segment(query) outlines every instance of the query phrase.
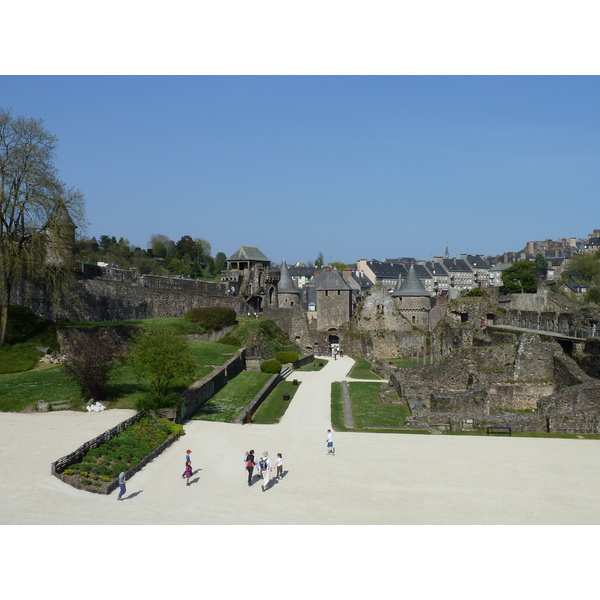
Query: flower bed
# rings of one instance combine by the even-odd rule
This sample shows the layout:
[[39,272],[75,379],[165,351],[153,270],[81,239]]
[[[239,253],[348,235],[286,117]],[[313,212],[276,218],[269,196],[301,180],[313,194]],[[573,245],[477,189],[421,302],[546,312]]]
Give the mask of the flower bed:
[[184,434],[183,427],[168,420],[151,417],[144,417],[135,422],[111,439],[89,450],[78,459],[56,475],[63,481],[79,489],[104,494],[108,494],[117,487],[117,478],[122,469],[126,470],[128,478],[138,471],[177,439]]

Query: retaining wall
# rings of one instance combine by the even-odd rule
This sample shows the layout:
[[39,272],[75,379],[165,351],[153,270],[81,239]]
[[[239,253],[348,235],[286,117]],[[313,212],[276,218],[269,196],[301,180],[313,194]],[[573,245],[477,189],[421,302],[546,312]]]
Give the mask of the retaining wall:
[[231,380],[241,372],[246,370],[245,361],[246,353],[246,349],[241,349],[228,361],[223,365],[215,368],[213,372],[205,377],[195,382],[186,390],[182,394],[184,401],[181,412],[179,416],[179,422],[192,417],[194,413],[227,384]]
[[268,396],[284,378],[280,373],[273,376],[265,385],[254,398],[241,412],[236,419],[236,423],[247,423],[251,422],[251,418],[262,403]]

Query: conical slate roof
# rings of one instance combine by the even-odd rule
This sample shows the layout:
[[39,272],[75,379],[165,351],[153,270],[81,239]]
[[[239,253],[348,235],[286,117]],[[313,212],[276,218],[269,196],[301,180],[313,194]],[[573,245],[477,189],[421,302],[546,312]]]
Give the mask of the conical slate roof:
[[317,291],[328,291],[347,290],[351,290],[347,283],[345,282],[340,274],[337,269],[333,269],[325,281],[317,288]]
[[290,274],[285,260],[283,260],[281,265],[280,274],[280,279],[278,283],[278,294],[299,294],[299,291],[292,278]]
[[411,264],[408,274],[406,278],[401,285],[398,285],[396,289],[392,294],[393,297],[419,297],[424,296],[429,297],[429,294],[420,280],[413,265]]
[[63,201],[59,201],[55,206],[48,220],[48,224],[54,222],[58,222],[63,225],[70,227],[77,228],[77,227]]

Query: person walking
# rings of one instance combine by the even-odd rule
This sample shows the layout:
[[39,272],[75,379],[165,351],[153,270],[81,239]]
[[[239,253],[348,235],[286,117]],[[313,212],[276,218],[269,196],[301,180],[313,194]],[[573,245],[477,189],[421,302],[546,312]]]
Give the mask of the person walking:
[[278,481],[282,479],[283,469],[283,461],[282,454],[278,452],[277,456],[276,465],[276,477]]
[[188,464],[188,462],[191,468],[191,453],[192,451],[188,449],[187,451],[186,449],[185,464],[185,468],[183,473],[182,474],[182,478],[185,478]]
[[327,432],[327,437],[326,441],[327,445],[327,453],[332,455],[335,454],[335,447],[334,449],[332,434],[330,429],[328,429]]
[[263,480],[261,487],[263,492],[267,489],[269,484],[270,478],[270,473],[272,470],[272,465],[266,450],[259,462],[260,475],[262,476]]
[[186,464],[184,475],[187,480],[186,486],[190,486],[190,478],[193,474],[191,463],[191,461],[187,461]]
[[245,459],[245,467],[248,473],[248,486],[251,486],[252,482],[253,472],[256,464],[255,459],[254,450],[250,450],[250,451],[246,453]]
[[119,473],[118,481],[120,489],[119,496],[118,494],[117,500],[121,501],[122,500],[122,496],[126,493],[126,480],[125,467],[123,467],[123,468],[120,474]]

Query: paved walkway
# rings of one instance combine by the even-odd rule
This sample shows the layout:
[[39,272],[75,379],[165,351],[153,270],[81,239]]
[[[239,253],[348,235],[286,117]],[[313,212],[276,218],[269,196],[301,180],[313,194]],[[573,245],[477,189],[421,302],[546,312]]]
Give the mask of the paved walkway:
[[[0,524],[462,524],[600,524],[600,441],[495,437],[474,437],[334,432],[336,456],[326,455],[326,429],[330,427],[330,382],[344,380],[353,362],[348,356],[330,362],[321,372],[295,372],[293,377],[302,382],[280,425],[239,425],[193,421],[186,424],[186,435],[129,481],[124,502],[116,502],[116,491],[107,497],[73,489],[50,475],[50,463],[134,413],[130,411],[110,410],[99,413],[60,412],[41,414],[0,413]],[[274,463],[277,451],[283,453],[285,477],[263,493],[259,483],[249,487],[242,457],[249,448],[260,454],[267,449]],[[185,449],[193,449],[193,465],[198,471],[188,488],[181,478]]]

